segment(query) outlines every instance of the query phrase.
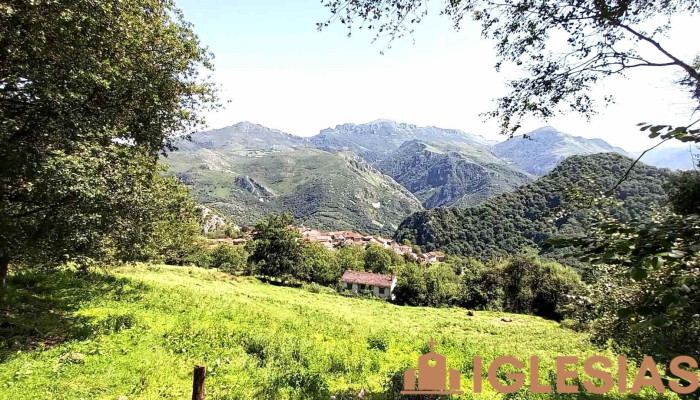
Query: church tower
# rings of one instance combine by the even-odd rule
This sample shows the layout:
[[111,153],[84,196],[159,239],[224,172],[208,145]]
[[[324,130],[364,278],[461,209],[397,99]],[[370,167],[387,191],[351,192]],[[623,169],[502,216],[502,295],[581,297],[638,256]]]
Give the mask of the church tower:
[[[430,346],[430,351],[418,358],[418,391],[415,387],[415,379],[416,369],[411,369],[407,370],[404,375],[404,390],[400,393],[405,394],[463,394],[460,390],[460,372],[454,369],[449,369],[449,374],[446,362],[446,357],[435,352],[434,348],[437,343],[431,338],[430,342],[426,343]],[[449,377],[449,390],[447,387],[447,374]]]

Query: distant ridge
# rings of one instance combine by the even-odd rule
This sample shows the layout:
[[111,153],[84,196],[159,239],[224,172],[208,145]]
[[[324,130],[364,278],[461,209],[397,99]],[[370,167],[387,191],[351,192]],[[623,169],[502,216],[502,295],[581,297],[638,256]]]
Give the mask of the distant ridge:
[[480,136],[453,129],[444,129],[431,126],[422,127],[406,123],[400,123],[388,120],[377,120],[364,124],[357,124],[349,123],[322,130],[319,134],[310,138],[311,142],[318,148],[329,151],[351,151],[371,162],[376,162],[386,157],[392,152],[396,150],[405,142],[411,140],[421,140],[451,145],[455,148],[487,148],[495,143]]
[[629,157],[633,156],[619,147],[615,147],[600,139],[588,139],[563,133],[550,126],[546,126],[520,136],[516,136],[493,146],[494,154],[532,174],[540,176],[552,170],[564,159],[573,155],[581,155],[611,152]]

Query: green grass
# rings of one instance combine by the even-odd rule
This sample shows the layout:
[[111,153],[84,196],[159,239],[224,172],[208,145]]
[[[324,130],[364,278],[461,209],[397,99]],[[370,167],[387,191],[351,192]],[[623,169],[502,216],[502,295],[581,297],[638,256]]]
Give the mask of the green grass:
[[[190,398],[193,365],[207,365],[208,375],[206,381],[207,399],[294,398],[355,398],[361,387],[370,393],[370,398],[390,398],[402,384],[403,369],[415,366],[417,357],[427,350],[426,342],[433,336],[438,343],[437,351],[447,356],[448,366],[462,371],[462,387],[470,394],[472,357],[481,354],[488,363],[499,355],[513,355],[526,362],[531,354],[540,356],[545,369],[551,372],[556,355],[614,355],[608,350],[592,348],[585,335],[562,329],[557,323],[530,316],[510,315],[515,322],[501,322],[502,313],[478,312],[470,318],[462,308],[402,308],[382,301],[355,298],[263,284],[251,278],[236,278],[214,271],[192,268],[161,266],[122,267],[105,273],[82,276],[66,272],[47,276],[30,274],[15,276],[0,298],[0,399],[120,399]],[[495,392],[485,394],[491,399]]]

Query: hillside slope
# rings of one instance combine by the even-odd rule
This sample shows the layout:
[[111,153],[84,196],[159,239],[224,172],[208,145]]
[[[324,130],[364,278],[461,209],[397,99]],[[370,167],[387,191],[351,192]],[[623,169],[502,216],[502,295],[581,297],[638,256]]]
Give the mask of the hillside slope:
[[450,150],[448,146],[444,146],[417,140],[413,140],[404,143],[401,147],[376,164],[377,168],[404,186],[418,198],[427,209],[445,206],[466,206],[479,203],[497,194],[510,191],[532,180],[529,174],[508,166],[489,152],[485,151],[477,155],[470,155]]
[[[566,216],[561,214],[561,210],[570,206],[567,195],[600,193],[612,187],[633,160],[613,153],[591,155],[569,157],[547,175],[515,191],[495,197],[477,206],[461,209],[440,209],[416,213],[405,220],[397,231],[396,236],[399,240],[407,239],[429,250],[439,249],[450,253],[486,259],[496,256],[516,253],[527,247],[535,247],[554,234],[566,235],[585,232],[589,212],[585,209],[580,209],[572,215]],[[654,205],[664,204],[666,200],[664,184],[672,172],[668,170],[638,164],[627,179],[616,191],[616,197],[624,204],[615,212],[622,219],[640,216]]]
[[66,399],[186,399],[191,394],[193,366],[206,365],[206,399],[245,399],[356,398],[362,388],[372,398],[401,391],[404,369],[416,367],[417,357],[427,351],[426,342],[433,338],[438,344],[435,350],[446,356],[450,367],[460,370],[466,398],[501,398],[485,383],[485,394],[471,395],[472,357],[480,354],[488,364],[497,356],[512,355],[526,362],[530,356],[540,356],[543,377],[554,371],[555,356],[575,354],[582,358],[595,354],[615,357],[609,350],[592,348],[585,335],[561,328],[557,323],[525,315],[510,316],[514,322],[502,323],[503,313],[475,312],[471,318],[460,308],[397,307],[382,301],[351,298],[263,284],[251,278],[235,278],[217,271],[183,267],[143,266],[115,269],[109,274],[77,275],[66,273],[47,275],[26,275],[12,279],[0,296],[7,311],[0,314],[0,398],[29,400]]
[[555,168],[559,162],[570,156],[613,152],[627,156],[631,156],[622,149],[615,147],[600,139],[588,139],[569,135],[561,132],[551,127],[543,127],[524,135],[516,136],[493,146],[494,154],[532,174],[541,176]]
[[403,219],[411,213],[422,209],[420,202],[409,192],[390,178],[382,174],[363,160],[349,153],[330,153],[309,147],[305,139],[262,127],[239,124],[231,128],[195,135],[192,142],[178,144],[179,150],[169,154],[165,161],[170,167],[169,173],[175,175],[190,188],[197,201],[230,217],[233,222],[242,225],[253,224],[268,215],[288,211],[293,213],[297,222],[325,229],[344,229],[372,233],[392,233]]
[[496,194],[509,191],[529,181],[529,175],[520,169],[509,165],[494,154],[490,147],[496,143],[480,136],[466,133],[458,130],[419,126],[386,120],[378,120],[364,124],[344,124],[325,130],[310,138],[310,143],[318,148],[332,152],[351,151],[370,162],[382,172],[390,176],[418,197],[426,209],[441,206],[464,206],[478,203]]

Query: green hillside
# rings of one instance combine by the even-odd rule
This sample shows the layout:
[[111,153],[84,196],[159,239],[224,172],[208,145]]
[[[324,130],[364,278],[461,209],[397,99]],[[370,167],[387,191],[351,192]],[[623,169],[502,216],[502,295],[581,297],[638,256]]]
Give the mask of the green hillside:
[[420,202],[406,189],[372,167],[362,159],[350,153],[332,153],[307,147],[304,139],[252,124],[239,124],[231,128],[195,135],[192,142],[182,142],[177,152],[170,153],[164,160],[170,167],[169,173],[177,176],[179,180],[189,186],[194,197],[199,203],[209,206],[241,225],[252,225],[267,215],[289,211],[293,213],[298,223],[326,229],[348,229],[362,232],[391,234],[408,214],[422,209]]
[[4,311],[0,316],[0,399],[182,399],[190,396],[193,365],[207,365],[207,400],[237,399],[336,398],[355,398],[362,387],[376,398],[388,398],[400,388],[404,369],[416,365],[416,358],[426,350],[425,342],[434,337],[451,367],[462,371],[462,388],[471,388],[472,356],[482,355],[487,363],[501,355],[511,355],[526,360],[529,355],[541,356],[545,378],[557,355],[613,355],[608,351],[591,347],[585,335],[560,328],[557,323],[523,315],[510,315],[514,322],[502,322],[503,313],[477,312],[470,318],[462,308],[400,307],[379,300],[358,299],[263,284],[251,278],[235,278],[217,271],[181,267],[145,266],[113,269],[114,277],[100,274],[79,276],[71,273],[15,276],[1,296]]
[[[589,210],[579,209],[574,213],[562,213],[564,209],[572,208],[567,195],[595,195],[611,188],[624,173],[633,160],[615,153],[600,154],[569,157],[547,175],[515,191],[495,197],[477,206],[466,208],[440,209],[416,213],[403,222],[396,235],[399,240],[408,239],[430,250],[438,249],[451,253],[475,257],[486,260],[502,255],[517,253],[527,247],[535,247],[554,234],[564,235],[579,234],[585,232],[590,214]],[[616,192],[617,199],[622,201],[622,206],[617,208],[616,213],[623,220],[639,216],[650,210],[653,205],[660,205],[666,202],[664,184],[672,172],[668,170],[638,164]]]

